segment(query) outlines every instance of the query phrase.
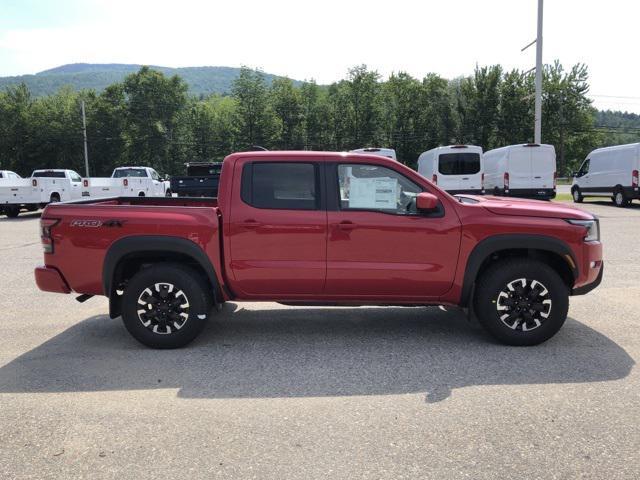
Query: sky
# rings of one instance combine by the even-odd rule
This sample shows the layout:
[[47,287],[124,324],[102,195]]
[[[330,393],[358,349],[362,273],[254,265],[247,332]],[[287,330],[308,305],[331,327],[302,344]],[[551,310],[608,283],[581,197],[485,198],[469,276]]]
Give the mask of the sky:
[[[0,0],[0,76],[30,74],[67,63],[138,63],[173,67],[194,66],[247,66],[296,79],[314,79],[321,84],[343,79],[350,67],[364,63],[386,78],[391,72],[405,71],[419,78],[431,72],[450,78],[471,74],[476,65],[500,64],[507,69],[527,70],[535,66],[535,47],[519,51],[536,37],[537,0],[396,0],[392,1],[326,0],[311,2],[304,0],[173,0]],[[591,93],[596,108],[640,112],[640,65],[638,61],[640,1],[632,0],[546,0],[544,7],[543,62],[550,63],[557,58],[566,68],[580,61],[589,66]]]

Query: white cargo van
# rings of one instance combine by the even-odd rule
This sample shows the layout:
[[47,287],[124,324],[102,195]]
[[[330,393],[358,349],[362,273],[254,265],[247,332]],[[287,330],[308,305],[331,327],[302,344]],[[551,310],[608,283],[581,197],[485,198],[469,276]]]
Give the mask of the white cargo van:
[[394,149],[387,148],[371,147],[362,148],[349,151],[355,153],[363,153],[370,154],[387,157],[397,161],[396,153]]
[[418,159],[418,173],[452,194],[464,193],[479,194],[484,194],[484,175],[482,153],[482,147],[473,145],[452,145],[448,146],[438,147],[422,153]]
[[8,217],[17,217],[23,207],[31,212],[49,203],[72,200],[81,198],[82,180],[79,174],[73,170],[63,169],[45,169],[34,171],[29,179],[13,178],[0,182],[0,207]]
[[554,146],[546,144],[517,144],[491,150],[484,153],[485,189],[488,194],[533,198],[551,199],[555,197],[557,176],[556,169],[556,156]]
[[83,187],[82,196],[94,198],[121,196],[171,196],[171,192],[169,182],[161,178],[159,174],[153,169],[149,167],[117,167],[112,173],[111,177],[107,178],[96,177],[83,179]]
[[574,173],[574,177],[571,191],[574,202],[579,203],[587,196],[610,197],[617,206],[623,207],[628,205],[631,200],[640,198],[639,184],[640,156],[640,143],[634,143],[597,149],[591,152],[583,162],[578,172]]

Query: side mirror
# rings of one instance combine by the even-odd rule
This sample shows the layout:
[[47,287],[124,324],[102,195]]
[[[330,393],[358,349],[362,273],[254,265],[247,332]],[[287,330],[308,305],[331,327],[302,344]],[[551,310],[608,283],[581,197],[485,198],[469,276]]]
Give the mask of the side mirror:
[[435,210],[438,206],[438,199],[435,195],[426,192],[422,192],[417,195],[416,202],[416,206],[419,211],[424,211],[426,212]]
[[572,177],[577,178],[578,176],[578,172],[575,171],[571,173]]

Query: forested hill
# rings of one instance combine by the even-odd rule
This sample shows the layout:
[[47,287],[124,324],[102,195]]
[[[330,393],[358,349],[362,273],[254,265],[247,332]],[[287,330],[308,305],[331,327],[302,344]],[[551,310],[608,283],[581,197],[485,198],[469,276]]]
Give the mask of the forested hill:
[[[38,97],[54,94],[62,87],[66,85],[72,86],[75,90],[92,89],[99,92],[105,89],[109,85],[123,81],[126,76],[141,69],[141,65],[133,64],[99,64],[77,63],[61,66],[40,72],[34,75],[24,75],[8,77],[0,77],[0,90],[11,85],[17,85],[24,82],[33,96]],[[169,76],[177,74],[188,84],[190,94],[197,96],[205,96],[215,93],[229,93],[233,82],[240,74],[240,68],[213,66],[174,68],[158,66],[151,67]],[[276,75],[265,73],[264,75],[267,85],[271,84]],[[293,81],[296,85],[300,83]]]

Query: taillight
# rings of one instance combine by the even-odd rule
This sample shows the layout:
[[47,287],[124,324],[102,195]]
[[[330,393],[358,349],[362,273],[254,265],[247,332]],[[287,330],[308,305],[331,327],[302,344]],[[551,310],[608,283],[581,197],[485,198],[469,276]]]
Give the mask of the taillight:
[[435,184],[437,184],[437,174],[433,174],[432,177],[432,182]]
[[32,185],[33,187],[37,187],[37,181],[36,179],[32,179]]
[[60,222],[60,219],[41,218],[40,222],[41,232],[41,240],[43,247],[44,252],[47,253],[52,254],[54,251],[53,239],[52,234],[52,228]]
[[633,170],[632,175],[632,186],[633,188],[637,188],[639,184],[639,174],[638,170]]
[[128,180],[126,177],[124,180],[123,178],[123,183],[124,187],[127,187],[128,185]]
[[507,172],[504,173],[503,181],[504,185],[504,189],[509,189],[509,173]]
[[84,187],[88,187],[89,185],[89,183],[87,179],[84,179],[83,181],[83,185]]
[[557,171],[554,171],[553,178],[553,189],[555,190],[557,186]]

